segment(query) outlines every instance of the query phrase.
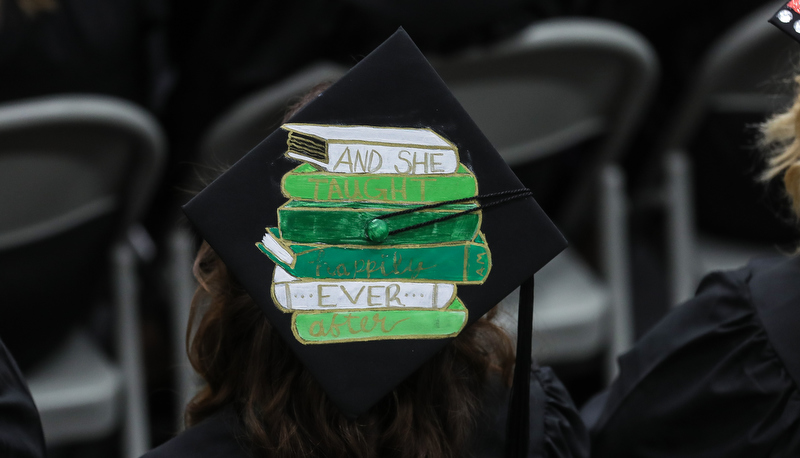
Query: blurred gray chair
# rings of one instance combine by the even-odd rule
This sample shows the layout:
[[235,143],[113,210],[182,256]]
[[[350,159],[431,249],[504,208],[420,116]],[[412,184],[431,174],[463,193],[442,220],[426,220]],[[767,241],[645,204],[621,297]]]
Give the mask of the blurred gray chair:
[[786,75],[792,64],[797,44],[767,21],[786,2],[770,2],[731,27],[728,32],[718,39],[704,58],[696,79],[669,125],[661,145],[664,149],[664,171],[665,183],[662,197],[667,209],[667,243],[669,260],[671,303],[675,305],[691,298],[702,276],[710,271],[734,268],[744,265],[752,256],[778,253],[773,246],[731,241],[698,233],[696,229],[694,207],[695,196],[692,183],[692,166],[686,149],[698,132],[703,122],[711,116],[748,114],[764,118],[790,102],[790,94],[770,94],[766,91],[779,75]]
[[457,98],[511,167],[533,162],[565,151],[594,137],[599,140],[576,190],[566,201],[562,219],[556,222],[562,227],[582,224],[592,205],[600,207],[597,223],[603,278],[599,278],[573,250],[565,251],[537,275],[534,318],[535,334],[534,354],[543,362],[567,362],[585,359],[603,352],[608,356],[606,371],[609,378],[616,372],[615,357],[632,343],[633,333],[628,265],[627,225],[624,177],[614,162],[623,153],[646,109],[659,74],[657,59],[650,45],[639,35],[626,27],[605,21],[584,19],[556,19],[536,23],[509,40],[491,47],[467,52],[454,58],[431,60],[434,66]]
[[[110,299],[114,315],[113,335],[114,355],[110,359],[86,332],[76,328],[61,345],[25,372],[26,378],[40,414],[48,447],[96,439],[122,427],[123,457],[137,457],[149,449],[149,426],[144,388],[145,372],[137,307],[136,254],[127,240],[128,229],[141,216],[152,195],[165,159],[165,141],[158,123],[147,113],[130,103],[106,97],[74,95],[42,98],[0,105],[0,182],[4,183],[0,201],[0,265],[3,274],[0,287],[5,292],[0,316],[7,307],[40,307],[40,321],[54,319],[47,311],[66,306],[70,298],[62,296],[58,281],[89,285],[84,259],[96,260],[108,266],[99,270],[108,272]],[[35,288],[50,292],[53,301],[45,305],[33,302],[9,303],[6,293],[26,297],[36,294]]]

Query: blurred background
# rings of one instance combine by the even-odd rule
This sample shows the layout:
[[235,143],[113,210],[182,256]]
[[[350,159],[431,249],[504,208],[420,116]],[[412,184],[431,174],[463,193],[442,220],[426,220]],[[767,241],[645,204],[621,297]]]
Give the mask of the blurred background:
[[[40,412],[51,457],[137,456],[182,430],[182,410],[197,384],[184,352],[189,305],[195,286],[190,267],[198,241],[180,211],[179,206],[278,127],[287,107],[319,82],[334,81],[402,25],[473,118],[570,241],[572,247],[537,274],[533,348],[538,362],[554,366],[579,407],[616,375],[615,358],[677,304],[691,296],[704,272],[742,265],[749,257],[792,251],[797,235],[777,189],[756,182],[760,166],[757,123],[790,103],[800,48],[766,21],[786,2],[739,0],[725,2],[601,0],[398,1],[394,0],[193,0],[0,0],[0,336],[20,363]],[[515,297],[501,303],[500,321],[515,330]]]

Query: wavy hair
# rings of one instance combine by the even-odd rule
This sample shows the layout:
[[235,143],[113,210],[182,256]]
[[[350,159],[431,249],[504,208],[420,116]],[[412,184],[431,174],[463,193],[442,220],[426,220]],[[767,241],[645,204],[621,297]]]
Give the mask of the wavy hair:
[[766,166],[760,177],[762,181],[767,182],[777,177],[782,176],[785,191],[790,201],[793,212],[796,218],[800,218],[800,139],[797,134],[800,130],[800,76],[795,76],[795,98],[792,105],[785,111],[774,115],[760,126],[761,135],[760,144],[766,155]]
[[467,448],[480,407],[481,396],[492,374],[499,374],[509,386],[514,359],[511,341],[502,330],[484,317],[469,327],[376,405],[355,420],[346,418],[328,398],[319,385],[270,324],[262,312],[207,243],[203,242],[194,265],[194,273],[200,285],[193,299],[187,336],[187,351],[193,367],[206,382],[186,408],[187,425],[194,425],[225,407],[233,405],[241,421],[248,446],[255,457],[326,457],[455,458],[469,455]]

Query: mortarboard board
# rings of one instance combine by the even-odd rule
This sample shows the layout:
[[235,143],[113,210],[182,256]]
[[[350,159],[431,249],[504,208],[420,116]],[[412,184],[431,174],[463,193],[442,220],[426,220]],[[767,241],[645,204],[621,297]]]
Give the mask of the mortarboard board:
[[768,21],[774,25],[797,41],[800,41],[800,0],[791,0],[779,9]]
[[[283,125],[187,204],[183,210],[203,238],[211,245],[335,404],[350,417],[365,412],[415,370],[566,247],[564,239],[447,88],[405,32],[401,29]],[[530,320],[528,324],[527,358],[530,362]],[[532,279],[528,310],[532,314]]]

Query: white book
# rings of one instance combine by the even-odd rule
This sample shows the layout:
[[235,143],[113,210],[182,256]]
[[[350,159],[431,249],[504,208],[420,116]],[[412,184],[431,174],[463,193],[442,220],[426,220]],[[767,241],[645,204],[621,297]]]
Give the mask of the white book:
[[456,285],[449,283],[398,281],[393,282],[361,280],[344,280],[322,281],[315,279],[301,279],[293,276],[280,267],[276,266],[273,280],[272,293],[275,303],[284,310],[291,311],[305,310],[314,311],[341,309],[441,309],[448,307],[456,297]]
[[363,174],[432,175],[454,173],[460,164],[456,146],[432,130],[425,128],[405,128],[362,126],[344,126],[289,123],[282,125],[283,129],[289,132],[287,156],[310,163],[325,171],[338,173]]

